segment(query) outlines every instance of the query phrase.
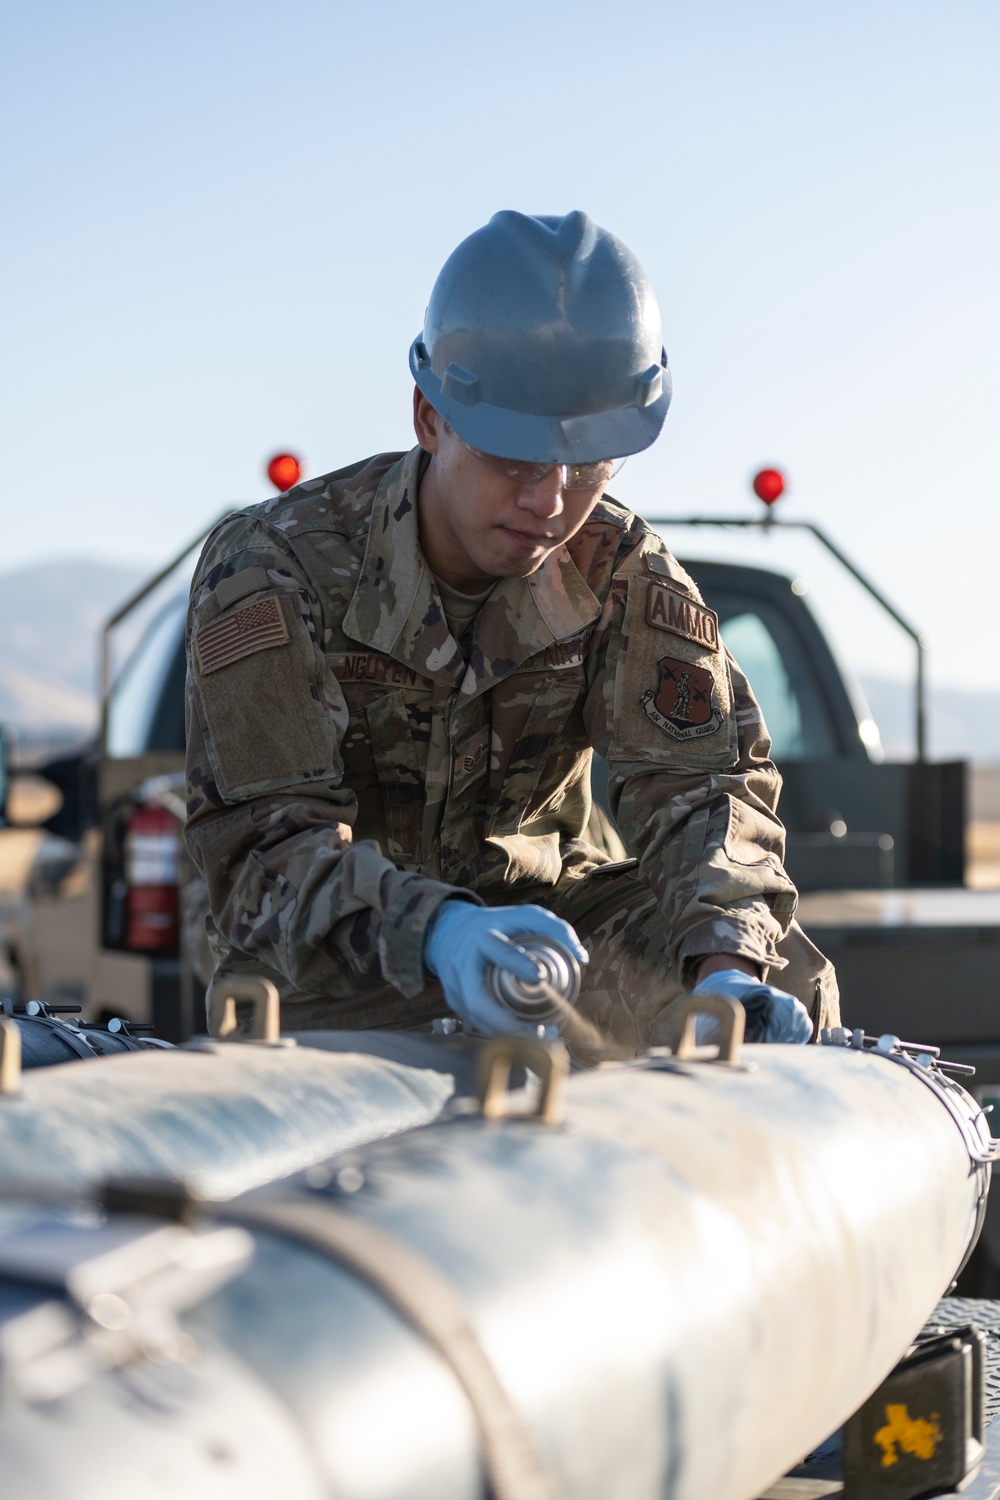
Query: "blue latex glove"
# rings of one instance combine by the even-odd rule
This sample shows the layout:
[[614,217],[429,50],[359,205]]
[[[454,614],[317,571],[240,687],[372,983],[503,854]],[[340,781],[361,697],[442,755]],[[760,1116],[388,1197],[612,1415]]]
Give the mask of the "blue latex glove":
[[[804,1044],[812,1041],[813,1029],[808,1013],[802,1003],[790,994],[738,970],[730,969],[710,974],[694,987],[692,994],[719,994],[742,1004],[746,1012],[745,1039],[749,1042]],[[718,1022],[713,1016],[698,1016],[696,1023],[696,1040],[699,1044],[717,1041]]]
[[424,964],[440,980],[449,1007],[470,1028],[485,1036],[503,1033],[537,1036],[537,1027],[514,1017],[488,993],[484,974],[489,963],[508,968],[529,982],[540,978],[538,964],[515,942],[518,935],[530,934],[549,935],[572,952],[583,965],[590,959],[572,927],[539,906],[525,905],[484,908],[457,897],[445,900],[429,925],[424,941]]

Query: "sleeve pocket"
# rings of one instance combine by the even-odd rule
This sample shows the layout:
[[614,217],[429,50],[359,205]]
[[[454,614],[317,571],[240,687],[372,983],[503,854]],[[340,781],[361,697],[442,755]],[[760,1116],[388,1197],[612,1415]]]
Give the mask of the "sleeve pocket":
[[220,793],[226,802],[236,802],[292,785],[328,779],[334,774],[336,748],[334,729],[320,694],[323,660],[299,614],[293,597],[271,594],[217,613],[214,600],[195,613],[189,667],[203,718],[208,755]]
[[779,820],[746,803],[730,798],[728,827],[723,844],[723,851],[728,864],[737,871],[739,880],[752,887],[747,893],[765,898],[775,913],[786,914],[794,910],[797,903],[797,893],[783,866],[784,832]]
[[705,607],[657,579],[630,576],[627,583],[627,603],[613,685],[613,740],[608,759],[647,761],[695,771],[722,770],[734,764],[738,754],[729,672],[717,635],[710,639],[707,624],[699,634],[699,624],[716,618]]

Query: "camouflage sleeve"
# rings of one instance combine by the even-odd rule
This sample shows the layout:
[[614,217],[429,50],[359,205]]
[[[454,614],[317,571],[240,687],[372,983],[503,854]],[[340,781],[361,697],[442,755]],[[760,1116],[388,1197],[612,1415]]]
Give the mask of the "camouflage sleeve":
[[397,868],[373,841],[352,842],[358,806],[356,791],[344,784],[341,745],[349,717],[344,696],[324,657],[322,613],[297,557],[251,514],[225,521],[206,544],[193,584],[188,626],[187,746],[188,811],[187,840],[193,860],[207,883],[212,919],[224,943],[286,976],[297,991],[331,998],[354,997],[390,982],[406,996],[418,995],[425,983],[421,952],[426,924],[453,887]]
[[593,642],[586,713],[593,746],[610,762],[610,805],[643,877],[658,897],[668,934],[668,951],[686,981],[699,958],[714,953],[739,954],[769,970],[784,967],[776,945],[786,931],[796,905],[796,892],[783,867],[784,831],[775,809],[781,784],[760,710],[746,680],[719,637],[717,618],[702,602],[694,583],[650,531],[641,526],[629,536],[632,546],[619,565]]

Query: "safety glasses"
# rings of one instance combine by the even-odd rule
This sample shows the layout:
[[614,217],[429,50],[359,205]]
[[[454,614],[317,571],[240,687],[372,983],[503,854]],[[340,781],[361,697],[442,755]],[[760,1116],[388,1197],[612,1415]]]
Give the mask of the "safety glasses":
[[499,475],[520,485],[530,486],[539,483],[556,468],[561,468],[564,475],[562,486],[563,491],[584,491],[603,487],[620,471],[626,458],[608,459],[585,464],[532,463],[513,460],[485,453],[475,448],[450,429],[463,447]]

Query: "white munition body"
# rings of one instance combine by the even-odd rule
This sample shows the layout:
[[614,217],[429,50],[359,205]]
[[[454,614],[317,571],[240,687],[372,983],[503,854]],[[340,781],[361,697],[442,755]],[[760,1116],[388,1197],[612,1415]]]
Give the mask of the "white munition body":
[[[421,1256],[458,1291],[481,1343],[563,1500],[751,1500],[844,1421],[888,1373],[951,1282],[973,1238],[987,1178],[988,1141],[975,1101],[953,1088],[966,1133],[932,1087],[891,1058],[845,1047],[745,1047],[746,1068],[654,1058],[573,1076],[563,1125],[523,1119],[493,1122],[466,1113],[357,1148],[334,1164],[329,1191],[299,1184],[298,1197],[332,1216],[355,1216]],[[465,1397],[440,1357],[357,1275],[282,1236],[258,1235],[251,1264],[187,1314],[187,1331],[221,1350],[220,1380],[229,1360],[293,1416],[287,1472],[314,1473],[317,1490],[347,1500],[479,1500],[483,1490],[475,1430]],[[5,1500],[35,1500],[43,1467],[18,1438],[15,1465],[7,1464],[3,1435],[45,1428],[46,1494],[73,1497],[77,1429],[101,1411],[101,1444],[90,1471],[93,1493],[125,1493],[114,1477],[129,1453],[129,1500],[181,1498],[145,1467],[136,1404],[97,1397],[70,1394],[42,1419],[27,1397],[8,1394],[0,1434]],[[208,1097],[217,1068],[231,1118],[259,1116],[262,1101],[304,1084],[308,1070],[287,1051],[224,1045],[219,1055],[131,1056],[59,1069],[80,1108],[85,1071],[102,1080],[107,1109],[131,1073],[165,1082],[170,1061]],[[187,1473],[184,1500],[230,1495],[222,1470]],[[184,1435],[193,1417],[181,1400],[156,1423]],[[12,1141],[13,1112],[34,1106],[0,1101],[0,1147]],[[170,1164],[182,1167],[183,1147],[174,1136]],[[0,1351],[6,1317],[0,1280]],[[59,1091],[53,1069],[44,1095]],[[312,1494],[310,1479],[289,1494]]]

